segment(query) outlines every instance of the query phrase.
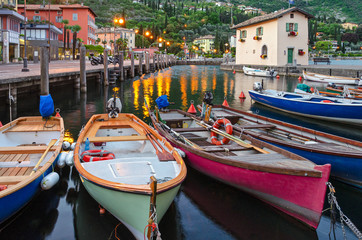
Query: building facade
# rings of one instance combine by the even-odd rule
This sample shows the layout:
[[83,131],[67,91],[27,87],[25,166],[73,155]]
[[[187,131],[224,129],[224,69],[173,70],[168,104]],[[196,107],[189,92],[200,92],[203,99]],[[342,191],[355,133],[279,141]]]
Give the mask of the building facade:
[[[99,44],[103,45],[107,48],[113,50],[114,48],[114,43],[120,38],[129,40],[128,41],[128,48],[130,48],[134,49],[135,47],[135,36],[136,34],[134,30],[132,29],[123,28],[119,27],[111,27],[109,28],[101,28],[96,31],[96,38],[99,38],[100,40]],[[103,44],[104,40],[107,43]]]
[[350,23],[349,22],[341,24],[344,29],[348,29],[352,30],[358,28],[359,25],[355,23]]
[[314,17],[299,8],[294,7],[287,9],[278,11],[253,18],[233,26],[232,29],[237,29],[236,60],[236,64],[267,65],[275,66],[300,64],[301,65],[308,65],[308,19]]
[[198,46],[198,48],[202,50],[205,53],[212,51],[214,48],[214,43],[215,37],[211,35],[207,35],[199,38],[196,38],[193,42],[193,44]]
[[20,22],[24,21],[24,17],[17,13],[16,8],[16,4],[17,4],[16,0],[1,0],[0,13],[0,63],[8,63],[13,61],[17,61],[20,56],[21,58],[20,37]]
[[[95,31],[97,30],[97,26],[95,24],[95,20],[96,14],[89,7],[82,4],[62,5],[40,5],[26,4],[26,15],[28,22],[33,23],[39,22],[40,23],[45,23],[49,21],[56,27],[62,31],[58,38],[59,41],[64,41],[64,29],[65,25],[61,22],[64,20],[69,20],[68,26],[80,25],[81,29],[77,34],[77,38],[83,39],[84,44],[95,44],[97,37],[96,39]],[[18,5],[18,12],[24,16],[24,5]],[[70,42],[72,43],[73,39],[70,35]],[[69,29],[68,31],[72,35]]]

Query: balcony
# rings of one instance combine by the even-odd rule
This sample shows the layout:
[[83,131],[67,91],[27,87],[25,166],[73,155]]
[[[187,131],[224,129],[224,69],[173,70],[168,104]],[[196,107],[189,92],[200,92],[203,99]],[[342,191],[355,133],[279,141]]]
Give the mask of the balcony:
[[97,40],[97,38],[95,34],[89,33],[88,32],[88,37],[94,40]]
[[88,21],[88,25],[92,28],[94,29],[98,29],[99,28],[95,25],[96,24],[91,21]]

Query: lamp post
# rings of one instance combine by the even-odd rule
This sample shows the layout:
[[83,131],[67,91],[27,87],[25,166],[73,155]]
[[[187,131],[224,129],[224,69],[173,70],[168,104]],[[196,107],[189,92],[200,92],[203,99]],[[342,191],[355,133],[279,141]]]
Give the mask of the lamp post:
[[24,27],[24,52],[23,65],[22,72],[27,72],[30,70],[27,67],[27,36],[26,32],[27,30],[26,25],[27,27],[26,9],[26,0],[24,0],[24,20],[25,18]]

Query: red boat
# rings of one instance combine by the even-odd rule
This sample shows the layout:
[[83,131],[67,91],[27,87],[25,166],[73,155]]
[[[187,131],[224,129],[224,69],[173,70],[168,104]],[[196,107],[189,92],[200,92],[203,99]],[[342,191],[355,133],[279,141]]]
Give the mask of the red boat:
[[[174,146],[182,150],[186,155],[186,162],[192,167],[204,174],[249,193],[293,217],[314,228],[318,226],[322,212],[326,190],[326,183],[329,178],[331,164],[317,165],[304,158],[277,147],[261,141],[247,135],[242,135],[242,139],[209,125],[192,115],[180,110],[168,110],[167,112],[151,113],[151,119],[156,129]],[[223,145],[213,145],[210,132],[218,133],[218,137],[229,138],[229,142],[220,140],[215,142],[223,142]]]

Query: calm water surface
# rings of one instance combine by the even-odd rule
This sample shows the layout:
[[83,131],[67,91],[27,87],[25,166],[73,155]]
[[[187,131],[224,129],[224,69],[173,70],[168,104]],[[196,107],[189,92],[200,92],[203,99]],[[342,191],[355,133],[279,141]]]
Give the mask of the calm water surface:
[[[188,168],[188,175],[173,203],[160,224],[162,239],[329,239],[330,223],[329,211],[325,212],[317,231],[312,230],[249,195],[214,180]],[[250,110],[255,113],[345,136],[362,141],[362,130],[340,124],[318,121],[281,113],[258,104],[252,104],[247,93],[255,81],[261,81],[261,78],[251,77],[242,74],[220,71],[218,66],[176,66],[156,73],[129,80],[122,84],[116,84],[120,89],[124,112],[131,112],[149,123],[148,115],[144,103],[145,98],[153,108],[157,96],[165,94],[169,95],[169,101],[176,103],[173,107],[187,110],[192,99],[196,104],[201,103],[204,91],[212,91],[214,95],[214,104],[221,104],[225,97],[230,106],[242,110]],[[58,185],[51,190],[42,192],[18,215],[5,225],[1,226],[0,239],[118,239],[134,239],[130,232],[110,214],[99,215],[99,206],[87,193],[80,182],[75,168],[66,167],[60,170],[61,179]],[[103,87],[95,81],[89,81],[87,94],[81,95],[70,86],[50,89],[56,106],[61,109],[67,131],[76,139],[81,128],[93,114],[104,112],[105,103],[112,93],[112,87]],[[336,197],[343,211],[355,224],[358,228],[362,230],[362,191],[335,181],[331,181],[336,189]],[[18,98],[17,116],[38,115],[38,101],[35,95]],[[264,88],[293,91],[298,82],[296,78],[284,78],[264,80]],[[9,110],[5,107],[0,107],[0,120],[4,123],[9,122]],[[335,229],[336,239],[343,239],[342,227],[337,222]],[[347,239],[358,239],[345,226]],[[240,101],[239,96],[242,90],[247,97],[245,101]],[[329,208],[327,202],[324,208]]]

